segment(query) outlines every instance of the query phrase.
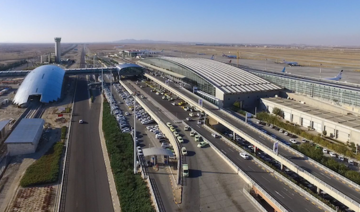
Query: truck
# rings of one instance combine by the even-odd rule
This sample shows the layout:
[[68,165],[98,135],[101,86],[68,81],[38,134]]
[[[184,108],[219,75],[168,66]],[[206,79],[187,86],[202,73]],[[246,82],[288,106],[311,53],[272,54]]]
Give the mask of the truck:
[[189,177],[189,169],[188,164],[184,164],[182,165],[183,171],[183,177]]

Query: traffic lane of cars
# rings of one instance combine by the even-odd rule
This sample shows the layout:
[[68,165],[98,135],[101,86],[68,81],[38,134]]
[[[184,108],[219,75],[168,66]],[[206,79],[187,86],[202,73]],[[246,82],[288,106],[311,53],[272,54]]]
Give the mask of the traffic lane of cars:
[[[221,140],[213,138],[210,133],[201,127],[194,121],[191,121],[186,123],[201,134],[207,139],[214,143],[218,149],[222,150],[230,159],[244,171],[253,179],[263,188],[268,188],[264,190],[266,190],[282,204],[286,206],[290,206],[291,211],[303,211],[303,208],[298,208],[297,205],[307,205],[310,203],[304,198],[298,198],[300,197],[292,198],[292,190],[286,188],[286,185],[283,184],[281,191],[278,182],[275,178],[268,173],[263,170],[259,167],[251,160],[245,160],[240,157],[239,153],[223,142]],[[184,114],[182,108],[178,106],[173,106],[167,101],[162,100],[159,96],[153,94],[145,89],[146,92],[162,105],[167,108],[172,107],[171,111],[176,113],[177,111],[179,119],[183,119],[187,117],[187,113]],[[311,204],[309,207],[309,211],[322,211],[315,206]]]
[[[184,187],[184,195],[183,208],[189,211],[199,211],[200,205],[199,198],[200,200],[199,178],[198,178],[201,171],[199,168],[196,156],[196,154],[191,154],[191,152],[195,152],[195,148],[189,146],[187,141],[189,141],[187,137],[185,136],[186,141],[183,143],[187,148],[189,152],[189,156],[186,157],[186,161],[189,165],[190,169],[190,177],[186,179],[186,184]],[[152,104],[153,103],[146,98],[142,99],[153,112],[165,123],[174,121],[168,118],[163,112],[159,111],[157,107]],[[145,92],[154,98],[155,96],[158,100],[165,101],[161,99],[161,96],[156,94],[152,93],[148,90],[149,91]],[[129,87],[132,91],[137,90],[129,83]],[[181,135],[185,135],[181,130],[180,132]],[[179,126],[176,128],[180,130]],[[147,87],[143,87],[144,90]],[[180,157],[182,156],[177,156]]]

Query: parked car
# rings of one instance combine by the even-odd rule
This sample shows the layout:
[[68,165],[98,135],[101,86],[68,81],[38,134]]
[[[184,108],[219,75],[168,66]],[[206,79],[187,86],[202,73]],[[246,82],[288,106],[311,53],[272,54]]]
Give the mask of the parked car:
[[290,142],[294,144],[298,144],[298,141],[294,139],[289,139]]
[[187,152],[186,147],[182,147],[181,151],[182,153],[182,155],[187,155]]
[[333,152],[331,152],[328,154],[332,157],[337,157],[337,154]]
[[182,137],[181,136],[177,136],[177,139],[179,143],[183,143],[184,141]]
[[327,149],[323,149],[322,152],[326,154],[328,153],[328,150]]

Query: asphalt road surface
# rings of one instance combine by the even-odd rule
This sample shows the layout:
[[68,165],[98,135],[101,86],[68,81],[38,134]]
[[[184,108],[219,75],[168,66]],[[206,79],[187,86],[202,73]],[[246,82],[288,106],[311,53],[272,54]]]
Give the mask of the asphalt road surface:
[[[289,160],[316,177],[354,200],[360,203],[360,197],[359,193],[355,188],[343,183],[340,178],[332,177],[322,169],[315,167],[312,163],[305,160],[299,160],[299,156],[297,154],[288,151],[283,148],[279,148],[279,154],[285,157]],[[239,119],[235,119],[231,118],[226,114],[221,111],[216,109],[209,103],[204,101],[203,107],[209,109],[218,116],[224,119],[229,123],[239,129],[253,138],[259,142],[260,142],[267,146],[268,148],[272,149],[273,146],[273,142],[262,135],[259,130],[257,130],[245,123]],[[173,83],[169,83],[169,85],[176,89],[181,89],[177,85]],[[197,103],[198,98],[190,95],[187,96]],[[163,81],[163,79],[158,77],[159,80]]]
[[[314,205],[309,201],[305,197],[301,196],[289,187],[282,182],[278,180],[271,173],[265,172],[262,168],[255,164],[253,160],[243,160],[235,150],[219,139],[213,138],[208,131],[201,127],[194,121],[187,122],[187,124],[200,133],[204,137],[211,142],[226,155],[241,169],[246,173],[257,183],[265,190],[282,205],[290,211],[294,211],[302,212],[307,210],[310,211],[324,211],[324,209],[320,209],[318,205]],[[172,113],[177,116],[179,120],[183,120],[187,117],[189,112],[184,111],[181,107],[171,105],[171,102],[165,101],[161,99],[161,96],[151,92],[149,87],[144,87],[143,90],[144,91]]]
[[[80,76],[77,83],[74,109],[73,114],[72,127],[70,135],[69,144],[68,159],[69,163],[67,164],[68,168],[67,179],[64,183],[66,193],[65,200],[65,212],[109,212],[113,211],[113,207],[105,165],[100,141],[99,130],[99,122],[100,108],[102,103],[100,98],[95,98],[95,103],[90,103],[87,88],[87,82],[84,76]],[[84,120],[84,124],[77,123],[80,119]],[[96,92],[100,95],[100,90]]]

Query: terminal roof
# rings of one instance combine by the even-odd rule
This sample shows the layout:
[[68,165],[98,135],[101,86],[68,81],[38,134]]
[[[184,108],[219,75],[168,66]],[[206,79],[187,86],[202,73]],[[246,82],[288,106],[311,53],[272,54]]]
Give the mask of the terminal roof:
[[188,58],[166,57],[160,57],[160,59],[166,60],[179,65],[185,66],[193,71],[197,74],[205,79],[226,93],[238,93],[253,92],[262,91],[277,90],[282,88],[257,76],[253,74],[243,70],[220,62],[213,60],[201,58]]

